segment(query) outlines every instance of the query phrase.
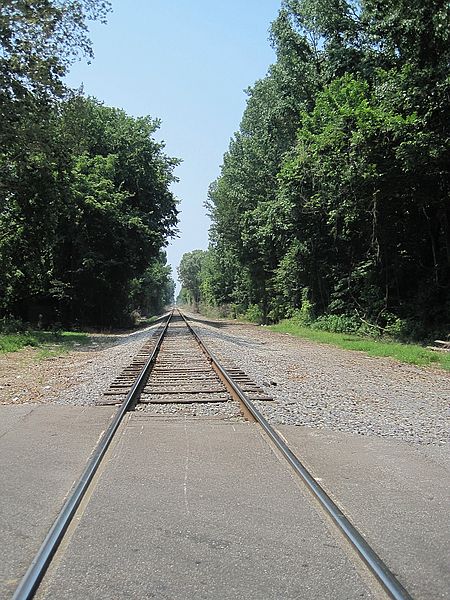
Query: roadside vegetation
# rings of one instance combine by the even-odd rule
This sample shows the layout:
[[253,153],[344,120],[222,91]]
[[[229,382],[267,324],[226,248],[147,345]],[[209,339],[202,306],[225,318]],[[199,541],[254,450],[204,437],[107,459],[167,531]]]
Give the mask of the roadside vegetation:
[[450,6],[437,0],[375,2],[371,1],[283,0],[277,19],[272,23],[270,40],[276,52],[276,60],[264,77],[247,90],[248,98],[238,133],[234,134],[217,180],[211,183],[207,205],[211,217],[210,248],[184,254],[178,273],[183,285],[179,300],[197,307],[216,307],[226,316],[245,315],[250,321],[271,324],[293,317],[297,311],[313,314],[314,330],[335,332],[336,320],[357,323],[358,335],[381,333],[397,340],[424,343],[450,334],[450,81],[447,73],[450,59]]

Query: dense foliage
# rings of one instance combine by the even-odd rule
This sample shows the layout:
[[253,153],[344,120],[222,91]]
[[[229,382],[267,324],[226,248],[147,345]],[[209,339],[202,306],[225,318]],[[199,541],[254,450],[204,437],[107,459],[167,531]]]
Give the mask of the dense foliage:
[[178,275],[183,287],[181,291],[179,300],[182,302],[192,304],[197,308],[203,294],[200,287],[204,278],[204,263],[207,252],[200,250],[195,250],[183,255],[178,268]]
[[226,304],[259,314],[261,319],[275,321],[292,313],[327,318],[340,315],[400,334],[418,336],[439,330],[447,333],[450,326],[450,72],[450,4],[441,0],[390,0],[386,2],[339,0],[284,0],[279,16],[272,26],[271,37],[278,58],[265,77],[251,88],[239,131],[235,135],[224,158],[220,177],[211,185],[208,206],[212,220],[211,241],[198,287],[204,302],[217,305]]
[[177,160],[165,156],[162,144],[155,141],[154,134],[160,123],[148,117],[132,118],[121,110],[107,107],[95,100],[66,90],[61,79],[74,57],[80,52],[91,56],[92,52],[86,33],[86,21],[91,18],[104,18],[109,4],[98,0],[42,0],[28,1],[17,0],[0,3],[0,109],[2,117],[0,137],[0,317],[11,315],[29,321],[114,325],[125,323],[133,311],[153,312],[173,298],[173,283],[163,249],[177,224],[176,202],[169,188]]

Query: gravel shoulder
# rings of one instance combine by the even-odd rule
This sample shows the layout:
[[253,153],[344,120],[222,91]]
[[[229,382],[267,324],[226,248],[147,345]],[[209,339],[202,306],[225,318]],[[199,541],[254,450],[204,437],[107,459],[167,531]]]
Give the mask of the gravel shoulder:
[[118,371],[129,364],[147,339],[157,330],[158,324],[131,333],[90,335],[91,343],[61,356],[37,360],[38,350],[30,348],[0,356],[0,404],[26,404],[30,403],[41,404],[50,403],[74,405],[94,405],[116,376]]
[[271,331],[263,327],[227,321],[215,321],[199,315],[190,315],[193,324],[204,337],[210,348],[226,361],[233,360],[276,401],[256,403],[273,425],[295,425],[403,440],[415,444],[446,448],[449,438],[450,375],[444,371],[403,364],[391,359],[369,357],[360,352],[348,351]]

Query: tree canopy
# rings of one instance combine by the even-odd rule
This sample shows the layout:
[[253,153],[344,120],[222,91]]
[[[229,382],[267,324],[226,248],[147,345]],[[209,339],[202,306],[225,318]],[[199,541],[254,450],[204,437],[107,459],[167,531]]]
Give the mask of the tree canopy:
[[284,0],[278,17],[271,27],[271,41],[278,57],[265,78],[255,83],[248,91],[247,107],[224,159],[219,178],[211,185],[207,206],[212,219],[209,269],[203,270],[204,282],[210,282],[205,303],[237,305],[242,312],[257,305],[263,320],[278,320],[307,304],[316,315],[349,314],[387,328],[396,323],[398,331],[419,337],[436,330],[447,331],[450,325],[450,203],[449,199],[450,133],[450,103],[448,66],[450,57],[450,4],[437,0],[375,2],[308,0]]
[[112,325],[125,323],[133,310],[157,310],[173,296],[173,283],[163,250],[169,237],[175,234],[177,221],[176,200],[169,188],[174,179],[173,171],[179,160],[166,156],[163,144],[153,138],[160,121],[147,117],[133,118],[120,109],[107,107],[97,100],[66,89],[61,79],[72,62],[79,54],[92,58],[92,48],[87,33],[87,20],[105,19],[110,4],[101,0],[14,0],[0,3],[0,108],[1,114],[0,149],[0,316],[10,315],[35,322],[40,314],[48,322]]

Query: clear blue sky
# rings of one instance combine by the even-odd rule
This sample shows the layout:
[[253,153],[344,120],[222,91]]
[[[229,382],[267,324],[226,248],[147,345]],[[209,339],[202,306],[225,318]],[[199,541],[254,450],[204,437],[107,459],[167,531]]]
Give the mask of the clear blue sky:
[[122,108],[131,115],[150,115],[161,119],[162,123],[158,138],[165,141],[167,154],[183,159],[183,164],[175,170],[180,182],[172,187],[180,203],[179,238],[173,239],[167,251],[174,276],[182,254],[194,249],[207,247],[209,222],[204,209],[208,186],[217,176],[231,137],[238,127],[247,100],[243,90],[265,75],[275,57],[268,40],[268,30],[280,7],[280,0],[112,0],[113,10],[106,25],[93,24],[90,31],[96,59],[89,65],[82,61],[73,66],[67,80],[72,87],[84,86],[85,93],[97,97],[108,105]]

